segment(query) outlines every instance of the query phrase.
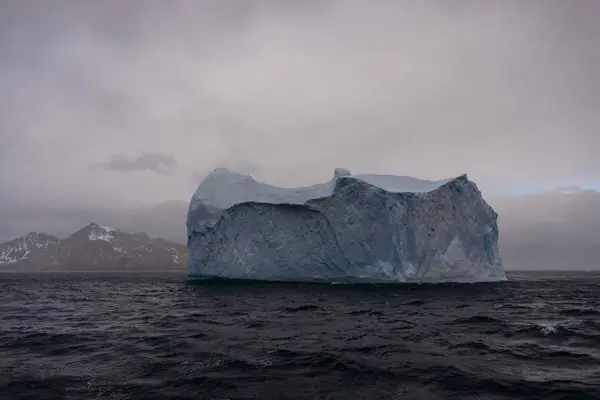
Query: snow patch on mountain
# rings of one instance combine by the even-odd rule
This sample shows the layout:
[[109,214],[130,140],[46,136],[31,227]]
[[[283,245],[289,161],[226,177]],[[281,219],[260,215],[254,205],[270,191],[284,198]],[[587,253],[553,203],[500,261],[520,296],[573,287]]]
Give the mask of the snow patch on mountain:
[[89,240],[100,240],[108,242],[111,242],[114,238],[113,234],[116,230],[112,228],[106,226],[93,224],[92,229],[88,235]]

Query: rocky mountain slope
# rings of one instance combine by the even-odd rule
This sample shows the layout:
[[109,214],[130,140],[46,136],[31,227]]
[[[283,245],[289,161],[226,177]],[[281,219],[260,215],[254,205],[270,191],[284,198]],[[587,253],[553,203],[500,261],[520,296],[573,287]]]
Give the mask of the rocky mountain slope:
[[0,244],[0,270],[101,270],[162,269],[169,270],[185,268],[187,255],[185,245],[170,242],[160,238],[153,239],[144,233],[131,234],[95,223],[90,223],[82,229],[63,239],[41,233],[30,233],[17,239]]

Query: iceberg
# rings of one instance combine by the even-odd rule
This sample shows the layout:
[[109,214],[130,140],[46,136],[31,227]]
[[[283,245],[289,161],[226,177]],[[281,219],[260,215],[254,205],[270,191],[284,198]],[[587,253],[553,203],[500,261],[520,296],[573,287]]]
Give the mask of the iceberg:
[[401,176],[366,174],[352,175],[347,169],[337,168],[331,181],[301,188],[280,188],[257,181],[250,176],[219,168],[208,175],[193,194],[187,215],[188,259],[188,279],[224,278],[281,281],[341,282],[484,282],[506,280],[498,247],[497,213],[486,203],[476,185],[466,175],[438,181],[429,181]]

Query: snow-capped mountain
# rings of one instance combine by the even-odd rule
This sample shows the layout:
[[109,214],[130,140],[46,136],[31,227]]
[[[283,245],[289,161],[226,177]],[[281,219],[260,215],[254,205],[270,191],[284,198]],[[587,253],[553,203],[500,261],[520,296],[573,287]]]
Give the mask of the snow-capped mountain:
[[28,258],[32,252],[46,252],[49,247],[55,245],[60,241],[57,237],[35,232],[31,232],[26,235],[11,241],[0,244],[0,264],[10,264],[24,260]]
[[0,244],[0,269],[6,269],[71,270],[92,270],[165,269],[185,268],[187,254],[185,246],[180,244],[169,242],[161,238],[153,239],[144,233],[131,234],[95,223],[91,223],[73,234],[63,239],[39,233],[31,233],[20,238]]

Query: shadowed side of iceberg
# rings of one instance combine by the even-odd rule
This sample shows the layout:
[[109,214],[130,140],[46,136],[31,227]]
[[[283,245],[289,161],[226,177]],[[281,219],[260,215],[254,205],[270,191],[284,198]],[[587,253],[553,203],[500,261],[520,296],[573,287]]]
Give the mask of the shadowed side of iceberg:
[[506,280],[498,250],[497,215],[483,199],[475,184],[464,175],[444,182],[430,191],[417,193],[391,192],[370,184],[361,179],[340,174],[336,179],[330,194],[301,204],[246,202],[221,210],[213,207],[208,214],[195,216],[204,206],[191,207],[188,218],[189,278],[208,277],[239,279],[313,281],[473,282]]
[[190,275],[212,276],[242,279],[287,280],[298,278],[321,280],[327,280],[344,276],[344,268],[347,263],[325,216],[318,211],[304,205],[274,204],[249,202],[236,205],[224,211],[220,219],[211,227],[200,233],[196,233],[190,245],[190,251],[199,257],[189,269]]

